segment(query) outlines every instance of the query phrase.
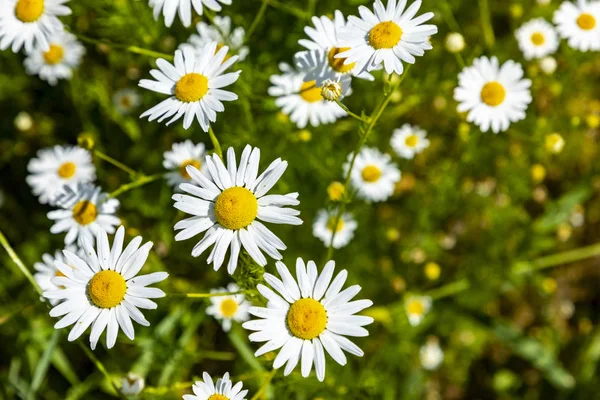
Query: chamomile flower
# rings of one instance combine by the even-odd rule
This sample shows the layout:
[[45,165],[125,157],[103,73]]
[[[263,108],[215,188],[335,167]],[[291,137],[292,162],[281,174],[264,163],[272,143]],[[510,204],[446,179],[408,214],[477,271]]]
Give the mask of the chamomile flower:
[[163,167],[168,170],[173,171],[166,174],[168,184],[177,188],[182,182],[192,182],[191,178],[186,169],[187,165],[193,165],[196,169],[204,171],[203,160],[206,154],[205,147],[203,143],[194,144],[191,140],[187,140],[179,143],[174,143],[171,150],[164,153]]
[[206,371],[203,374],[203,381],[196,381],[192,388],[194,395],[183,395],[183,400],[244,400],[249,390],[242,390],[243,384],[241,381],[234,385],[228,372],[214,384],[210,375]]
[[524,55],[525,59],[529,60],[533,58],[540,58],[555,53],[558,48],[559,42],[555,28],[543,18],[536,18],[522,25],[515,33],[520,48]]
[[[251,305],[245,299],[244,294],[235,294],[237,295],[217,296],[210,297],[211,305],[206,309],[207,314],[222,322],[223,331],[227,332],[231,329],[232,321],[243,322],[247,321],[249,318],[248,310]],[[234,283],[229,283],[226,288],[213,289],[210,293],[234,293],[240,291],[240,288]]]
[[[42,255],[42,262],[38,262],[34,263],[34,269],[37,271],[34,275],[34,279],[42,290],[43,291],[60,289],[60,287],[52,283],[52,279],[57,276],[64,276],[57,268],[55,264],[57,261],[62,262],[66,262],[61,250],[57,250],[54,255],[48,254],[46,253]],[[51,305],[55,305],[59,302],[56,300],[50,300]],[[67,249],[72,252],[77,252],[73,246]]]
[[88,183],[81,183],[77,185],[63,187],[63,192],[56,198],[56,204],[60,209],[52,211],[47,214],[48,218],[55,221],[49,231],[54,234],[67,232],[64,241],[66,246],[72,244],[77,240],[79,245],[86,239],[91,242],[100,232],[114,233],[116,226],[120,224],[120,219],[114,215],[119,207],[119,201],[113,198],[109,198],[107,194],[101,191],[101,188]]
[[162,12],[164,18],[165,26],[169,27],[173,24],[176,14],[178,14],[183,26],[188,27],[191,25],[192,17],[192,7],[195,12],[200,15],[203,15],[204,7],[212,11],[218,12],[222,10],[221,4],[228,5],[232,4],[232,0],[149,0],[149,6],[153,8],[154,19],[158,20]]
[[55,285],[64,287],[64,289],[44,291],[44,297],[63,301],[49,312],[51,317],[62,317],[54,326],[56,330],[75,324],[68,336],[69,342],[78,339],[91,324],[90,345],[94,350],[102,332],[107,329],[106,344],[109,349],[114,346],[120,327],[128,338],[134,340],[134,330],[131,319],[143,326],[150,326],[139,309],[154,309],[158,306],[150,299],[164,297],[165,293],[160,289],[147,286],[162,281],[168,277],[167,272],[157,272],[145,275],[136,276],[144,265],[153,243],[149,241],[140,247],[142,240],[140,236],[134,238],[123,251],[125,229],[121,225],[114,236],[112,248],[109,243],[107,234],[103,229],[98,232],[95,250],[92,242],[87,239],[83,241],[83,250],[86,255],[86,261],[68,250],[62,251],[67,262],[57,262],[56,266],[63,275],[52,279]]
[[554,14],[553,21],[560,36],[568,40],[568,45],[573,48],[582,51],[600,51],[600,1],[577,0],[576,4],[565,0]]
[[215,270],[219,269],[224,262],[227,251],[231,249],[227,270],[231,275],[235,271],[242,246],[259,265],[264,266],[267,262],[263,252],[277,260],[282,258],[279,250],[287,249],[285,244],[260,221],[278,224],[301,225],[303,220],[298,219],[299,211],[286,206],[298,206],[298,193],[291,193],[284,195],[267,195],[268,191],[275,185],[287,168],[287,162],[278,158],[272,162],[262,174],[258,175],[260,150],[247,145],[242,153],[239,166],[236,161],[235,151],[230,147],[227,152],[227,167],[216,154],[206,157],[205,161],[207,174],[202,173],[192,165],[187,165],[186,169],[194,184],[182,183],[179,188],[187,194],[176,194],[172,197],[176,202],[174,207],[193,216],[176,223],[175,230],[182,230],[174,238],[178,241],[188,239],[205,232],[203,237],[192,250],[192,256],[197,257],[213,245],[213,248],[207,260],[208,265],[212,263]]
[[395,129],[391,139],[391,146],[398,155],[400,157],[408,159],[412,159],[415,155],[420,153],[430,145],[430,141],[426,138],[427,132],[417,126],[412,126],[408,124],[404,124],[400,129]]
[[409,296],[405,301],[405,308],[410,325],[415,326],[419,325],[424,317],[429,311],[431,307],[432,301],[429,296]]
[[325,246],[329,246],[334,232],[335,230],[335,235],[333,243],[333,248],[339,249],[347,245],[352,239],[355,231],[357,227],[357,223],[350,213],[343,213],[336,225],[337,208],[331,211],[323,210],[319,211],[313,225],[313,235],[322,241]]
[[[384,201],[393,194],[395,185],[401,178],[401,172],[393,162],[392,164],[390,155],[381,153],[380,151],[374,148],[363,148],[356,157],[350,176],[350,180],[352,184],[357,191],[357,196],[365,200],[377,202]],[[347,163],[343,167],[345,176],[347,174],[354,155],[349,154]]]
[[[244,46],[245,36],[245,31],[243,27],[236,27],[232,32],[231,19],[228,17],[215,16],[213,20],[214,25],[210,25],[204,22],[199,22],[196,26],[198,34],[193,34],[189,37],[188,42],[180,45],[180,49],[187,47],[192,48],[200,56],[203,48],[212,42],[218,42],[217,50],[224,46],[228,46],[231,53],[238,56],[238,61],[243,61],[249,53],[249,48]],[[227,60],[230,55],[225,56]]]
[[133,109],[138,107],[140,103],[140,97],[136,90],[129,88],[125,88],[117,91],[113,94],[113,103],[118,112],[124,115],[131,113]]
[[459,102],[458,112],[468,112],[467,121],[475,123],[484,133],[491,128],[494,133],[507,130],[511,122],[516,122],[525,118],[528,105],[532,100],[530,91],[531,81],[523,78],[524,73],[521,65],[511,60],[500,66],[497,57],[488,58],[484,56],[474,60],[473,65],[465,68],[459,75],[459,85],[454,91],[454,99]]
[[0,9],[0,50],[5,50],[10,46],[14,53],[18,53],[23,46],[27,52],[32,51],[35,44],[44,51],[50,50],[49,37],[54,33],[63,29],[63,25],[57,16],[71,15],[71,10],[65,4],[69,0],[3,0]]
[[149,72],[156,80],[141,79],[139,86],[153,91],[172,96],[142,114],[140,118],[149,117],[150,122],[158,118],[158,123],[170,117],[167,125],[183,117],[183,127],[188,129],[196,117],[204,131],[208,132],[210,123],[216,121],[217,113],[225,110],[222,101],[230,101],[237,100],[238,96],[234,93],[221,89],[234,83],[238,78],[241,71],[222,74],[237,60],[238,56],[232,56],[225,60],[228,50],[227,45],[217,51],[217,42],[212,42],[204,47],[199,58],[191,47],[175,51],[174,65],[161,58],[156,61],[158,68]]
[[65,31],[59,31],[49,36],[48,41],[50,44],[49,50],[45,50],[38,44],[35,45],[32,51],[28,53],[27,57],[24,61],[27,73],[31,75],[39,75],[40,79],[47,81],[51,85],[56,85],[59,79],[70,79],[72,76],[72,70],[78,67],[85,52],[85,48],[81,45],[74,35]]
[[432,18],[434,14],[429,12],[414,18],[422,4],[421,0],[414,1],[405,11],[407,0],[389,0],[385,8],[381,0],[376,0],[373,5],[374,12],[363,6],[359,7],[360,18],[353,16],[348,17],[349,23],[340,36],[341,46],[351,48],[337,54],[335,58],[345,58],[344,65],[350,65],[356,62],[356,68],[359,72],[375,70],[382,65],[388,74],[395,72],[400,75],[404,70],[403,62],[413,64],[416,56],[423,56],[425,51],[432,49],[428,38],[439,31],[435,25],[421,25]]
[[37,157],[30,160],[27,167],[30,174],[26,179],[27,183],[31,186],[34,195],[39,197],[40,204],[53,204],[56,196],[63,186],[69,184],[76,184],[82,182],[90,182],[94,181],[96,177],[95,170],[90,153],[86,150],[76,146],[62,146],[56,145],[55,147],[38,150]]
[[363,327],[373,322],[373,318],[354,314],[371,306],[372,300],[359,300],[351,301],[362,288],[358,285],[354,285],[342,291],[348,273],[344,269],[332,280],[335,265],[334,261],[328,261],[319,276],[315,262],[309,260],[306,266],[302,259],[298,258],[296,264],[296,282],[283,262],[275,263],[281,279],[268,273],[264,273],[265,280],[276,292],[261,284],[256,287],[262,295],[268,300],[267,307],[250,307],[250,313],[260,318],[243,324],[244,328],[255,332],[249,335],[249,339],[254,342],[267,342],[255,353],[256,357],[281,348],[273,363],[273,368],[277,369],[285,365],[284,375],[289,375],[300,361],[302,377],[308,377],[314,363],[318,381],[323,381],[325,376],[325,350],[339,365],[345,365],[347,361],[344,351],[360,357],[365,353],[345,336],[362,337],[368,336],[368,331]]
[[[280,63],[279,67],[283,75],[271,75],[270,80],[273,85],[267,90],[270,96],[276,97],[275,104],[282,109],[282,113],[289,116],[290,120],[296,124],[298,128],[302,129],[306,127],[309,122],[314,127],[335,122],[339,118],[346,116],[347,114],[338,104],[326,100],[322,97],[321,88],[317,85],[315,80],[306,82],[304,81],[305,73],[297,71],[286,63]],[[342,78],[342,93],[346,93],[348,89],[351,77],[346,76]]]
[[427,343],[420,348],[420,359],[422,367],[426,370],[432,371],[437,369],[442,363],[444,358],[444,354],[439,344],[439,339],[436,337],[429,337]]
[[136,396],[142,392],[145,386],[145,381],[143,377],[134,373],[130,372],[127,375],[121,378],[121,385],[120,392],[126,396]]

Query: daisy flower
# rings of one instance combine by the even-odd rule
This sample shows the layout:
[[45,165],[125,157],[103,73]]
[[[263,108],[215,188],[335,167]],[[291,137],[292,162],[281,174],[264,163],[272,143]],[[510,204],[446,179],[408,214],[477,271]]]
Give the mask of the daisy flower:
[[174,143],[171,150],[164,153],[163,167],[173,172],[166,173],[166,177],[168,184],[177,188],[181,183],[188,182],[192,182],[191,178],[187,171],[186,166],[191,165],[199,170],[204,171],[203,165],[202,161],[206,154],[205,147],[203,143],[194,144],[191,140],[187,140],[179,143]]
[[28,53],[24,61],[27,73],[31,75],[39,75],[40,79],[47,81],[51,85],[56,85],[59,79],[70,79],[72,76],[72,70],[78,67],[85,52],[85,48],[81,45],[74,35],[68,32],[62,31],[55,33],[48,37],[48,41],[50,44],[49,50],[45,50],[38,44],[35,45],[32,51]]
[[225,60],[228,50],[227,45],[217,51],[217,42],[212,42],[204,47],[201,51],[201,57],[196,57],[195,51],[190,48],[175,51],[174,65],[161,58],[156,61],[159,70],[151,70],[150,73],[156,80],[141,79],[139,86],[153,91],[172,96],[142,114],[141,119],[148,116],[150,122],[158,118],[158,123],[170,117],[167,125],[184,117],[183,124],[184,128],[189,129],[195,117],[205,132],[209,129],[210,122],[216,122],[217,112],[225,111],[222,101],[232,101],[238,98],[236,94],[220,89],[234,83],[239,77],[240,71],[223,74],[239,57],[233,56]]
[[113,94],[113,103],[119,112],[124,115],[128,114],[134,109],[138,107],[140,103],[140,97],[138,93],[133,89],[129,88],[125,88],[117,91]]
[[358,226],[351,213],[343,213],[336,226],[336,217],[339,210],[335,209],[330,211],[324,210],[319,211],[313,225],[313,235],[324,243],[325,247],[330,245],[334,230],[335,230],[335,235],[333,243],[333,248],[338,249],[347,245],[352,239],[355,231]]
[[405,302],[405,308],[408,318],[410,325],[414,326],[418,326],[421,322],[424,317],[429,311],[431,307],[432,301],[429,296],[409,296]]
[[92,241],[83,240],[83,250],[86,255],[86,261],[66,249],[63,253],[69,265],[64,262],[57,262],[56,266],[65,276],[55,277],[53,283],[58,286],[64,286],[65,289],[44,291],[45,298],[61,300],[63,302],[50,310],[50,317],[62,317],[54,326],[56,330],[75,324],[68,336],[69,342],[77,339],[91,324],[90,345],[94,349],[103,331],[107,329],[106,342],[108,349],[113,348],[120,327],[128,338],[134,340],[134,330],[131,319],[143,326],[150,326],[139,309],[154,309],[158,306],[150,299],[164,297],[165,293],[161,289],[148,287],[148,285],[162,281],[168,277],[167,272],[157,272],[145,275],[136,276],[144,265],[153,243],[149,241],[140,247],[142,240],[140,236],[134,238],[123,251],[125,229],[121,225],[114,236],[112,248],[109,243],[107,234],[103,229],[98,232],[95,250]]
[[[241,27],[236,27],[232,32],[231,19],[228,17],[215,16],[213,20],[214,25],[210,25],[204,22],[199,22],[196,26],[198,34],[193,34],[189,37],[188,42],[180,45],[179,48],[182,49],[188,47],[194,50],[199,57],[203,48],[212,42],[218,42],[217,51],[224,46],[228,46],[233,55],[238,55],[238,61],[243,61],[249,53],[249,48],[244,46],[245,36],[245,30]],[[225,57],[226,61],[230,56],[229,54]]]
[[533,58],[541,58],[550,54],[554,54],[558,48],[559,42],[555,28],[543,18],[536,18],[522,25],[515,33],[520,48],[524,55],[525,59],[529,60]]
[[157,21],[162,11],[163,17],[164,15],[165,26],[170,27],[173,23],[177,12],[184,27],[188,27],[191,25],[192,17],[192,7],[197,14],[202,15],[205,7],[213,11],[218,12],[222,10],[221,4],[230,5],[233,0],[149,0],[149,6],[153,8],[154,19]]
[[600,51],[600,2],[596,1],[578,0],[576,4],[569,1],[564,1],[554,13],[553,20],[561,37],[567,39],[570,47],[583,51]]
[[[48,254],[46,253],[42,255],[42,262],[38,262],[34,263],[34,269],[37,271],[34,275],[34,279],[42,290],[42,291],[55,290],[61,288],[52,282],[53,277],[64,276],[57,268],[55,264],[57,261],[65,263],[66,261],[61,251],[57,250],[54,255]],[[51,300],[50,302],[53,306],[57,304],[58,300]],[[77,252],[76,248],[72,247],[67,249],[72,252]]]
[[71,10],[63,4],[69,0],[3,0],[0,9],[0,50],[5,50],[10,46],[14,53],[18,53],[23,46],[27,52],[32,51],[35,44],[44,51],[50,50],[49,36],[58,31],[62,30],[63,26],[58,16],[71,15]]
[[[222,322],[223,331],[227,332],[231,329],[232,321],[242,322],[247,321],[249,318],[248,310],[250,305],[245,299],[244,294],[235,294],[237,295],[217,296],[210,297],[211,305],[206,310],[207,314]],[[212,289],[210,293],[234,293],[240,291],[240,288],[234,283],[229,283],[226,288]]]
[[435,337],[430,337],[425,345],[420,348],[420,359],[422,367],[426,370],[432,371],[437,369],[442,363],[444,358],[444,354],[439,344],[439,339]]
[[332,280],[335,265],[334,261],[328,261],[319,276],[315,262],[309,260],[306,267],[302,258],[296,260],[296,282],[283,262],[276,262],[277,269],[282,280],[268,273],[263,274],[266,282],[275,289],[277,293],[260,283],[256,288],[268,300],[267,307],[250,307],[250,314],[262,318],[244,323],[242,327],[256,332],[249,335],[249,339],[254,342],[267,342],[255,353],[256,357],[281,348],[273,363],[273,368],[277,369],[286,364],[284,374],[288,376],[300,361],[302,377],[308,377],[314,363],[318,381],[323,381],[325,376],[325,357],[323,349],[340,365],[345,365],[347,360],[342,350],[359,357],[363,356],[363,351],[344,336],[363,337],[368,336],[368,331],[362,327],[373,322],[373,318],[354,314],[371,306],[372,300],[359,300],[351,301],[362,288],[357,284],[341,291],[347,277],[347,271],[343,270]]
[[142,392],[145,386],[145,382],[144,378],[134,373],[130,372],[127,375],[121,378],[121,385],[120,392],[126,396],[136,396]]
[[417,126],[412,126],[409,124],[405,124],[399,129],[395,129],[391,139],[391,146],[398,155],[400,157],[408,159],[412,159],[415,155],[420,153],[425,149],[429,147],[430,143],[426,136],[427,134],[425,130],[421,129]]
[[366,71],[360,72],[355,68],[357,64],[353,63],[345,65],[345,58],[336,58],[337,54],[350,49],[341,45],[341,40],[337,37],[347,24],[342,12],[336,9],[333,20],[326,16],[316,17],[311,17],[314,27],[308,26],[303,29],[309,38],[299,40],[299,44],[307,49],[307,51],[298,52],[295,57],[295,63],[299,69],[308,71],[305,77],[305,81],[309,81],[316,80],[316,85],[321,86],[323,82],[329,79],[335,81],[348,74],[363,79],[374,80],[374,77]]
[[27,167],[30,174],[26,179],[27,183],[32,187],[33,194],[39,197],[40,204],[53,204],[58,193],[64,185],[71,184],[76,184],[82,182],[90,182],[94,181],[96,177],[95,170],[90,153],[86,150],[76,146],[62,146],[56,145],[55,147],[38,150],[37,157],[30,160]]
[[414,18],[422,4],[421,0],[415,1],[405,10],[407,4],[406,0],[388,0],[387,9],[380,0],[376,0],[373,5],[374,12],[363,6],[359,7],[360,18],[353,16],[348,17],[349,23],[340,36],[342,46],[350,49],[336,55],[335,58],[345,58],[344,65],[356,64],[355,68],[360,72],[374,70],[382,65],[388,74],[395,72],[400,75],[404,69],[402,61],[413,64],[416,56],[423,56],[425,51],[432,49],[428,38],[439,31],[435,25],[420,25],[434,17],[434,13],[429,12]]
[[277,260],[282,258],[279,250],[287,249],[285,244],[264,225],[259,221],[281,224],[301,225],[303,221],[297,217],[301,212],[285,206],[295,206],[299,204],[297,192],[284,195],[265,195],[277,183],[287,167],[287,162],[278,158],[271,163],[263,173],[257,176],[259,166],[260,150],[247,145],[243,152],[238,166],[233,148],[227,150],[227,167],[216,154],[206,157],[205,161],[208,174],[204,174],[192,165],[187,165],[186,169],[194,184],[182,183],[179,188],[188,194],[176,194],[172,197],[176,202],[174,207],[193,216],[176,223],[175,230],[182,230],[174,238],[178,241],[188,239],[206,231],[203,237],[192,250],[192,256],[197,257],[210,247],[214,246],[207,260],[208,265],[212,263],[216,271],[223,265],[227,249],[231,249],[227,270],[232,275],[237,267],[239,253],[242,246],[259,265],[264,266],[268,262],[262,252]]
[[[347,114],[337,103],[326,101],[321,94],[321,88],[317,85],[315,80],[306,82],[304,81],[305,73],[297,71],[286,63],[280,63],[279,68],[283,74],[270,76],[270,80],[273,85],[267,90],[270,96],[276,97],[275,104],[282,109],[282,113],[286,115],[301,129],[305,128],[309,122],[314,127],[335,122],[339,118],[346,116]],[[351,77],[345,76],[342,81],[342,92],[346,93],[348,89]]]
[[64,186],[63,191],[56,199],[56,204],[60,209],[52,211],[47,214],[48,218],[56,222],[50,228],[51,233],[56,234],[67,231],[64,241],[66,246],[72,244],[77,240],[80,245],[86,239],[90,241],[101,232],[113,233],[116,226],[120,224],[120,219],[114,215],[119,207],[119,201],[113,198],[109,198],[107,194],[102,192],[101,188],[88,183],[82,183],[72,186]]
[[242,390],[243,384],[241,381],[234,385],[229,376],[228,372],[214,384],[210,375],[206,371],[203,374],[203,381],[196,381],[192,388],[194,395],[183,395],[183,400],[244,400],[249,390]]
[[[358,197],[368,201],[372,201],[377,202],[384,201],[393,194],[395,185],[400,180],[401,176],[400,171],[394,163],[392,163],[390,155],[381,153],[380,151],[374,148],[363,148],[356,157],[350,176],[351,183],[357,191]],[[348,155],[348,160],[344,167],[344,174],[347,175],[354,155],[352,153]]]
[[474,60],[473,65],[465,68],[459,75],[459,85],[454,91],[454,99],[459,102],[458,112],[468,112],[467,121],[475,123],[484,133],[491,128],[494,133],[507,130],[511,122],[516,122],[525,118],[527,106],[532,100],[530,92],[531,81],[523,78],[524,73],[521,65],[510,60],[500,66],[497,57],[488,58],[484,56]]

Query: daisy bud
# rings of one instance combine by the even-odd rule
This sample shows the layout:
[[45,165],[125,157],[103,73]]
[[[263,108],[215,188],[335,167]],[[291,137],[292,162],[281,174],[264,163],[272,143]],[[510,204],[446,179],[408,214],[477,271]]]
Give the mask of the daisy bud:
[[121,393],[127,396],[136,396],[141,393],[145,386],[144,378],[134,373],[130,372],[127,375],[121,378]]
[[29,113],[22,111],[23,112],[19,112],[15,118],[14,122],[15,126],[18,130],[22,132],[27,131],[32,128],[33,124],[33,121]]
[[542,58],[539,63],[541,69],[545,74],[550,75],[554,73],[557,67],[557,62],[555,58],[551,56],[547,56],[547,57]]
[[83,148],[84,149],[89,150],[93,149],[95,143],[92,137],[89,133],[85,133],[80,134],[77,139],[79,147]]
[[340,83],[329,79],[324,81],[321,87],[321,94],[323,98],[329,101],[337,101],[342,94],[342,87]]
[[539,183],[543,181],[546,175],[546,170],[544,166],[540,164],[534,164],[531,168],[531,175],[532,179],[535,183]]
[[557,133],[553,133],[546,136],[545,141],[545,146],[547,151],[551,153],[557,154],[561,152],[565,144],[565,141],[561,135]]
[[339,201],[343,197],[345,190],[345,189],[344,185],[340,182],[334,181],[328,186],[327,191],[330,200],[335,202]]
[[446,36],[445,41],[446,50],[451,53],[457,53],[462,51],[465,47],[465,43],[464,38],[461,34],[456,32],[452,32]]
[[425,266],[424,271],[427,278],[432,281],[439,279],[441,272],[441,268],[438,263],[432,262],[428,262]]

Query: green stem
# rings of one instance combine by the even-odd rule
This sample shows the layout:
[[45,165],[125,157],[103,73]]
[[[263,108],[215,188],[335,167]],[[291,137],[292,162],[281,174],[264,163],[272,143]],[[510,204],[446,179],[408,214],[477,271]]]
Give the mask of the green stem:
[[250,37],[255,31],[259,25],[264,16],[267,9],[269,5],[269,0],[263,0],[260,8],[251,24],[246,33],[244,42],[245,41],[246,43]]
[[98,150],[94,150],[94,154],[99,158],[105,161],[106,161],[122,170],[127,173],[131,176],[136,175],[136,171],[132,169],[126,165],[111,157],[103,153]]
[[237,292],[226,292],[204,293],[167,293],[168,298],[169,297],[176,297],[197,298],[206,298],[226,296],[236,295],[240,294],[244,294],[244,291],[239,291]]
[[230,340],[233,345],[241,356],[252,369],[258,372],[263,372],[266,370],[254,355],[254,353],[248,344],[240,335],[239,331],[235,325],[228,334]]
[[212,128],[212,126],[209,126],[209,130],[208,132],[216,154],[222,159],[223,159],[223,155],[222,151],[221,146]]
[[0,243],[4,248],[7,252],[10,257],[33,286],[36,291],[41,297],[42,293],[41,289],[30,272],[15,252],[4,235],[0,229]]
[[281,2],[277,0],[270,0],[270,4],[271,6],[280,10],[288,13],[295,16],[300,19],[304,20],[308,20],[312,17],[309,14],[297,8]]
[[455,32],[460,32],[460,27],[455,18],[448,0],[445,0],[441,2],[441,3],[444,13],[443,11],[442,15],[446,23],[451,30]]
[[458,64],[461,69],[464,69],[466,65],[462,55],[460,52],[455,52],[454,54]]
[[276,369],[273,369],[267,376],[264,382],[256,393],[251,399],[251,400],[255,400],[259,399],[268,388],[269,385],[275,375],[277,371]]
[[360,116],[352,112],[348,109],[348,107],[338,100],[335,100],[336,103],[345,111],[352,117],[364,123],[368,123],[369,122],[367,119]]
[[120,389],[114,381],[103,364],[83,342],[78,341],[79,346],[83,349],[87,356],[101,373],[106,377],[116,392],[117,396],[123,400],[127,400],[125,396],[122,393]]
[[143,48],[136,46],[113,43],[109,41],[105,40],[91,38],[80,34],[76,34],[77,38],[84,42],[92,44],[101,45],[105,45],[126,50],[126,51],[137,54],[144,55],[155,58],[163,58],[172,61],[175,56]]
[[486,45],[489,49],[493,48],[495,43],[495,37],[492,25],[491,16],[488,0],[479,0],[479,5],[481,22],[482,26],[483,34]]
[[522,274],[570,263],[593,257],[600,256],[600,243],[588,246],[555,254],[538,258],[530,262],[517,263],[514,268],[514,272],[518,274]]
[[44,378],[46,374],[54,352],[57,346],[61,333],[61,331],[55,329],[53,332],[49,342],[45,344],[45,349],[39,362],[37,363],[27,397],[29,399],[35,399],[35,394],[40,387]]
[[451,296],[469,289],[470,283],[467,279],[463,279],[458,281],[447,284],[438,288],[433,289],[425,293],[427,296],[431,297],[432,300],[436,300],[445,297]]
[[123,193],[128,191],[142,186],[155,181],[163,177],[163,173],[147,176],[143,175],[138,178],[132,182],[122,185],[117,189],[109,194],[109,197],[113,198],[117,197]]

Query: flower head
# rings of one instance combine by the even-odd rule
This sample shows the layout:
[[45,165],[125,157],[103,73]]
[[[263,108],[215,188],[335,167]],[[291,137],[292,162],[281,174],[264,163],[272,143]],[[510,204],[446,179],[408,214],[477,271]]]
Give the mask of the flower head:
[[182,183],[187,182],[191,183],[193,181],[187,171],[187,166],[191,165],[202,172],[206,169],[203,162],[206,154],[205,147],[203,143],[194,144],[191,140],[187,140],[179,143],[173,143],[171,150],[164,153],[164,157],[163,164],[164,168],[170,171],[166,176],[168,184],[177,188]]
[[[249,318],[248,310],[251,304],[245,300],[245,296],[242,294],[235,294],[231,295],[215,296],[210,297],[211,305],[206,309],[207,314],[222,322],[223,331],[227,332],[230,330],[233,321],[240,322],[246,322]],[[217,294],[222,293],[235,293],[241,290],[235,283],[229,283],[226,288],[212,289],[211,293]]]
[[243,61],[249,53],[249,48],[244,46],[245,36],[245,31],[243,27],[237,27],[232,30],[231,23],[231,19],[227,16],[220,16],[216,15],[213,20],[213,26],[203,22],[199,22],[196,26],[198,34],[192,34],[186,43],[181,44],[178,48],[182,49],[188,47],[194,50],[200,56],[204,47],[212,42],[218,42],[217,50],[224,46],[228,46],[231,54],[228,54],[225,59],[227,60],[231,55],[238,55],[238,61]]
[[329,246],[334,232],[335,232],[333,247],[337,249],[344,247],[351,241],[354,236],[354,232],[357,227],[357,223],[350,213],[343,213],[336,224],[337,208],[331,211],[323,210],[319,211],[313,225],[313,235],[322,241],[325,246]]
[[555,53],[558,48],[559,42],[556,30],[552,25],[542,18],[536,18],[524,24],[515,32],[520,48],[526,59],[539,58]]
[[391,140],[391,145],[394,150],[401,158],[412,159],[415,155],[420,153],[428,147],[430,143],[426,136],[428,134],[417,126],[412,126],[408,124],[405,124],[399,129],[394,130]]
[[[362,199],[375,202],[384,201],[393,194],[396,183],[400,180],[401,176],[400,171],[394,163],[392,163],[390,155],[381,153],[380,151],[374,148],[363,148],[357,156],[350,175],[350,179],[353,186],[357,191],[357,195]],[[350,167],[351,161],[354,155],[350,154],[347,162],[344,166],[344,174],[347,174]]]
[[242,390],[243,384],[241,381],[234,385],[230,378],[229,372],[224,374],[223,378],[218,378],[215,384],[210,376],[207,372],[203,372],[203,381],[196,381],[192,388],[194,395],[184,395],[183,400],[244,400],[249,390]]
[[162,12],[164,19],[165,26],[171,27],[177,14],[181,20],[182,24],[186,27],[191,26],[192,16],[192,8],[198,15],[203,15],[205,7],[211,11],[218,12],[222,10],[221,4],[228,5],[232,4],[232,0],[149,0],[149,6],[153,8],[154,19],[157,21]]
[[560,36],[568,40],[568,45],[573,48],[582,51],[600,51],[600,2],[596,1],[581,0],[577,0],[576,4],[570,1],[564,1],[555,12],[553,17],[553,21]]

